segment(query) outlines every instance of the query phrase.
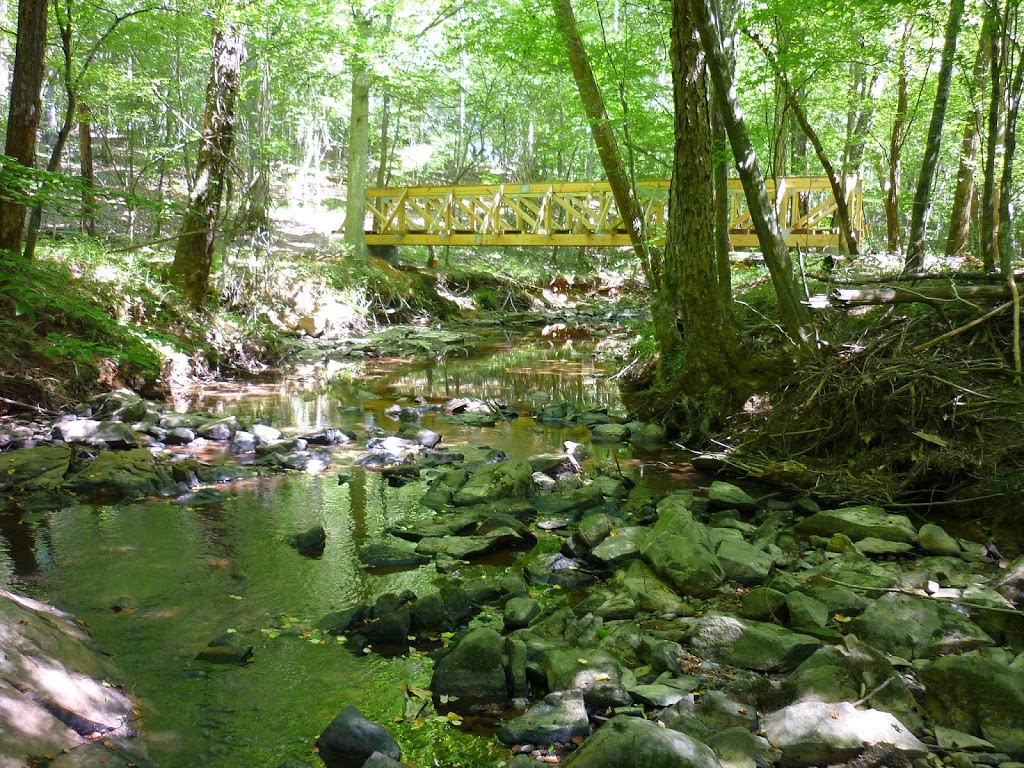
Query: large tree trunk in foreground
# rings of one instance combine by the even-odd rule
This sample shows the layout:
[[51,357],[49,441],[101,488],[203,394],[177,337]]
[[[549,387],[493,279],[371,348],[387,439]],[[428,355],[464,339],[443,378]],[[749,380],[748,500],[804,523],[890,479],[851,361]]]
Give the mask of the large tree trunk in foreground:
[[194,185],[180,231],[170,275],[171,282],[180,290],[191,307],[199,310],[207,299],[218,219],[234,143],[234,107],[239,87],[241,61],[245,54],[243,35],[240,30],[216,28],[213,35],[213,60],[211,74],[206,93],[206,105]]
[[931,200],[931,189],[938,162],[942,130],[949,97],[957,42],[965,6],[965,0],[951,0],[950,8],[944,35],[945,39],[942,54],[936,94],[924,154],[912,205],[911,223],[905,269],[909,271],[920,271],[924,265],[924,240],[927,215]]
[[699,41],[694,33],[693,13],[687,0],[673,0],[670,57],[672,68],[675,111],[674,130],[674,160],[669,199],[668,233],[665,252],[666,276],[680,276],[678,285],[665,285],[666,289],[678,295],[683,331],[684,354],[682,371],[691,394],[702,394],[712,386],[732,379],[732,363],[737,347],[734,329],[726,302],[718,286],[714,221],[707,213],[713,206],[713,144],[706,78]]
[[724,53],[713,8],[709,6],[709,0],[689,0],[695,25],[705,54],[717,105],[721,109],[752,219],[779,303],[783,327],[793,342],[800,346],[809,346],[814,338],[808,308],[800,302],[789,252],[766,192],[765,184],[741,110],[735,95],[732,73]]
[[[41,112],[41,89],[45,71],[45,55],[48,6],[47,0],[20,0],[15,61],[4,154],[26,168],[34,168],[36,139]],[[24,229],[25,202],[10,197],[13,190],[0,186],[0,249],[20,253]]]

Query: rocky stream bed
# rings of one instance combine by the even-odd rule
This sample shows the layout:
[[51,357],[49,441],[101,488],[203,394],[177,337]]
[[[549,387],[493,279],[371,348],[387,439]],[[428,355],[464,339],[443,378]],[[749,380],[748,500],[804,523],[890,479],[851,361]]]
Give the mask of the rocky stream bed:
[[[588,437],[527,457],[473,445],[447,446],[443,428],[486,430],[519,417],[515,409],[468,397],[391,406],[389,428],[362,432],[337,426],[286,433],[264,422],[219,414],[175,413],[126,391],[99,398],[74,416],[7,423],[0,432],[0,518],[154,497],[182,505],[218,504],[245,478],[305,473],[345,487],[366,472],[412,495],[410,509],[361,543],[356,554],[366,574],[432,573],[415,584],[324,612],[309,624],[233,630],[194,650],[199,664],[259,668],[261,644],[280,635],[342,646],[357,658],[414,658],[426,664],[430,683],[404,685],[401,710],[373,722],[349,704],[333,720],[312,725],[321,736],[303,747],[309,762],[275,762],[290,768],[321,761],[330,768],[401,765],[403,732],[431,723],[492,733],[491,764],[626,768],[875,765],[1024,766],[1024,558],[1005,559],[994,544],[953,536],[938,525],[865,505],[822,510],[811,496],[793,499],[710,475],[689,490],[657,490],[614,461],[592,462],[591,451],[632,442],[657,452],[665,435],[653,424],[619,423],[604,410],[552,401],[528,414],[538,427],[571,428]],[[145,705],[131,702],[128,681],[72,618],[22,595],[0,592],[0,767],[146,765]],[[315,567],[337,530],[316,524],[273,543]]]

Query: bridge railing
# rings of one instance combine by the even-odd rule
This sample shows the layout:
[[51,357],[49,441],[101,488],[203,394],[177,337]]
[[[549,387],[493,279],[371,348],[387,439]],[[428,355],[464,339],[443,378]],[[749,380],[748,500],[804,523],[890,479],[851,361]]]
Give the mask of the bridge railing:
[[[367,190],[367,244],[531,246],[629,246],[629,234],[619,215],[608,182],[577,182],[552,184],[518,184],[405,187]],[[768,193],[775,201],[780,224],[790,246],[819,247],[840,245],[840,237],[833,220],[837,208],[827,179],[816,177],[787,177],[768,184]],[[669,181],[651,181],[638,184],[639,201],[651,238],[663,238],[667,217]],[[758,246],[739,180],[732,180],[729,186],[731,212],[730,239],[735,248]],[[864,230],[861,181],[852,177],[845,180],[847,200],[856,233]]]

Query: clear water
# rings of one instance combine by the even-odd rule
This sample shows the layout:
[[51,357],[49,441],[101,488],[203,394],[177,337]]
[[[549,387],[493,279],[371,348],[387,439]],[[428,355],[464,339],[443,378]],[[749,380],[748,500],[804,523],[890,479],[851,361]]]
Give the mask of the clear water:
[[[423,483],[390,489],[377,473],[356,470],[350,484],[338,485],[333,469],[320,476],[294,475],[236,483],[224,502],[193,507],[158,501],[116,506],[84,506],[35,515],[0,514],[0,582],[39,596],[83,618],[99,644],[114,654],[139,699],[152,757],[165,766],[273,767],[290,758],[319,766],[311,750],[318,734],[345,704],[354,704],[379,722],[388,723],[403,745],[405,759],[419,766],[493,766],[501,756],[487,740],[462,733],[454,726],[431,721],[419,728],[394,722],[404,709],[403,685],[428,686],[431,663],[418,654],[390,658],[354,654],[336,639],[313,631],[316,621],[329,612],[365,602],[386,591],[426,591],[441,578],[431,565],[390,574],[372,573],[358,565],[358,550],[400,517],[417,514]],[[435,403],[459,395],[506,402],[525,412],[546,397],[569,400],[579,407],[619,407],[609,368],[599,365],[585,349],[543,338],[488,348],[482,355],[444,360],[382,360],[371,364],[359,377],[326,385],[313,376],[259,384],[221,384],[204,393],[195,404],[207,410],[227,411],[287,428],[345,426],[363,433],[375,426],[398,427],[382,413],[388,405],[422,396]],[[525,416],[492,429],[436,425],[450,447],[471,452],[487,445],[520,457],[560,449],[565,439],[585,440],[586,429],[550,429]],[[671,455],[636,457],[627,446],[597,448],[594,463],[616,462],[651,483],[667,487],[686,481]],[[218,666],[194,660],[211,639],[226,633],[256,650],[246,666]],[[322,559],[303,558],[285,543],[286,536],[319,523],[327,530],[327,546]],[[499,577],[502,569],[481,567],[465,575],[477,578]],[[359,450],[338,453],[337,464],[346,464]]]

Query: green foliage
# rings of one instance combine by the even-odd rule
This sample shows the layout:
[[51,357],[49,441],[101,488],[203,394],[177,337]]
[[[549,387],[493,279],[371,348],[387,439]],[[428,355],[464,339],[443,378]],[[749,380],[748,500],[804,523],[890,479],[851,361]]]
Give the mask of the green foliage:
[[497,293],[493,288],[483,288],[473,292],[472,297],[478,309],[486,311],[495,311],[501,308],[501,302]]
[[[8,252],[0,254],[0,315],[11,319],[0,324],[0,342],[7,351],[7,362],[0,369],[0,379],[22,379],[32,376],[34,371],[56,372],[59,377],[40,376],[39,386],[48,386],[53,394],[73,396],[95,386],[99,379],[120,380],[138,386],[155,378],[159,372],[162,357],[135,324],[123,321],[112,315],[90,283],[75,275],[67,264],[42,260],[28,262]],[[16,389],[26,390],[23,380],[20,386],[9,382]]]

